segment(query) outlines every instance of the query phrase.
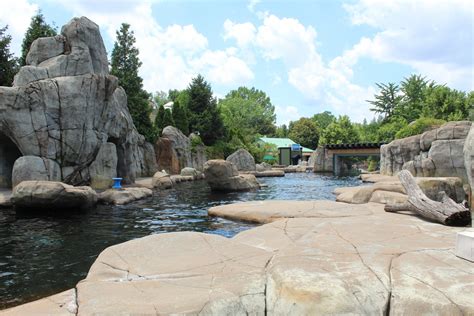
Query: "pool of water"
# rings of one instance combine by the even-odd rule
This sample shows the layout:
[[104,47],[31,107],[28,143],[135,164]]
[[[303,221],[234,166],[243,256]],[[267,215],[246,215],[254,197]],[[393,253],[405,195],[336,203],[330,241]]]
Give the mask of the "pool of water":
[[210,233],[231,237],[239,232],[257,225],[232,221],[207,216],[207,209],[213,206],[241,201],[276,199],[311,200],[320,199],[335,200],[332,192],[336,187],[361,185],[361,181],[354,177],[338,178],[310,173],[293,173],[280,178],[260,178],[259,181],[269,186],[255,192],[229,193],[225,194],[211,192],[205,181],[181,183],[171,190],[154,192],[154,197],[124,206],[101,206],[85,212],[76,212],[72,211],[52,214],[22,213],[9,209],[0,211],[0,309],[20,304],[74,287],[77,282],[85,277],[89,268],[99,253],[108,246],[151,234],[181,231],[194,231]]

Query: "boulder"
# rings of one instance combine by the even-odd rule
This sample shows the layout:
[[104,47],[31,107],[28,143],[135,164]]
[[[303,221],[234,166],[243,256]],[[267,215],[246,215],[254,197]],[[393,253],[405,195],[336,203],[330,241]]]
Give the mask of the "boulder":
[[227,157],[226,161],[233,163],[236,167],[238,171],[256,171],[256,166],[255,161],[253,157],[247,150],[243,149],[240,149],[235,152],[229,156]]
[[122,205],[127,204],[131,202],[149,197],[153,195],[153,191],[147,188],[143,187],[127,187],[119,190],[113,189],[109,189],[99,194],[98,198],[100,203],[105,204]]
[[210,160],[205,163],[204,169],[205,179],[213,191],[241,191],[257,189],[261,186],[260,185],[253,174],[240,174],[234,164],[230,162],[222,160]]
[[181,169],[188,167],[191,167],[201,171],[203,170],[203,165],[206,160],[205,147],[204,145],[193,145],[191,141],[193,134],[188,138],[178,129],[172,126],[168,126],[163,129],[161,137],[157,141],[155,145],[156,160],[159,168],[166,171],[171,174],[179,174]]
[[284,170],[278,169],[272,169],[270,170],[258,171],[254,174],[256,178],[261,177],[284,177],[285,175],[285,174]]
[[117,177],[117,163],[118,165],[117,151],[115,145],[112,143],[106,143],[101,146],[96,158],[89,168],[91,176],[91,187],[95,189],[106,189],[110,188],[113,184],[112,178]]
[[12,176],[12,186],[14,187],[23,181],[32,180],[42,180],[46,181],[50,180],[44,161],[40,157],[34,156],[24,156],[17,159],[13,167]]
[[200,174],[200,172],[193,168],[188,167],[181,169],[180,175],[184,177],[191,177],[194,179],[195,179],[199,178]]
[[173,184],[173,182],[170,177],[170,175],[165,172],[156,172],[153,176],[152,180],[152,184],[153,188],[164,189],[168,189],[172,188]]
[[272,169],[272,165],[269,164],[265,162],[263,162],[259,164],[256,164],[256,171],[259,172],[267,171]]
[[88,209],[94,206],[97,202],[98,198],[96,193],[92,188],[85,186],[75,187],[61,182],[43,181],[23,181],[13,189],[11,201],[14,206],[19,209],[32,210],[36,209],[60,211],[65,211],[69,209]]
[[0,209],[3,208],[9,208],[12,206],[11,199],[11,193],[13,192],[6,190],[0,190]]
[[[474,210],[474,203],[472,202],[474,194],[473,192],[474,188],[474,125],[472,125],[469,133],[466,139],[463,150],[464,159],[466,168],[466,172],[470,186],[471,192],[471,210]],[[474,216],[471,217],[474,219]]]
[[[118,79],[114,76],[109,75],[106,51],[97,25],[84,17],[73,19],[62,28],[60,36],[38,39],[32,44],[27,60],[28,64],[20,69],[15,78],[14,87],[0,87],[0,138],[6,134],[22,156],[36,156],[43,160],[50,180],[56,180],[75,185],[97,183],[104,188],[103,179],[111,177],[111,166],[100,166],[101,163],[110,164],[109,160],[99,156],[102,147],[109,143],[114,143],[116,152],[117,166],[116,173],[124,179],[124,183],[132,183],[136,177],[152,175],[156,170],[150,157],[154,157],[154,150],[136,130],[127,106],[127,97],[123,89],[118,86]],[[45,179],[44,174],[37,179]]]

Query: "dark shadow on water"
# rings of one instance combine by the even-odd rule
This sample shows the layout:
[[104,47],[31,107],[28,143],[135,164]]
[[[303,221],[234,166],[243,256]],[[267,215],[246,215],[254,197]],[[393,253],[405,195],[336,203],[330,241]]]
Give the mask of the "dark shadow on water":
[[207,210],[213,206],[242,201],[277,199],[313,200],[324,199],[335,200],[332,192],[336,187],[360,185],[360,179],[334,176],[309,174],[289,174],[282,178],[260,178],[268,187],[252,192],[228,193],[212,193],[204,181],[182,183],[170,190],[155,192],[153,197],[126,206],[101,206],[85,211],[51,212],[38,214],[10,209],[0,209],[0,309],[16,305],[59,292],[70,288],[86,276],[87,272],[99,253],[109,246],[153,234],[182,231],[196,231],[231,237],[240,232],[256,226],[255,224],[227,220],[220,218],[207,216]]

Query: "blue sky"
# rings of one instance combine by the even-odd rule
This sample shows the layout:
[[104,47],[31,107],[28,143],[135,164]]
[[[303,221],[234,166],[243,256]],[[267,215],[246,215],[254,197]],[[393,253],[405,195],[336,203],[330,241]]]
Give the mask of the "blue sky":
[[196,74],[201,73],[211,84],[217,97],[223,97],[227,92],[240,86],[255,87],[267,92],[276,108],[278,124],[327,110],[337,115],[348,114],[355,122],[373,118],[367,101],[377,92],[375,82],[398,82],[410,74],[417,73],[460,90],[471,91],[474,85],[473,62],[473,2],[469,0],[401,0],[397,1],[361,0],[333,1],[325,0],[285,1],[231,0],[211,1],[193,0],[172,1],[52,0],[16,0],[3,3],[0,15],[0,26],[8,24],[13,40],[12,50],[18,53],[24,33],[36,9],[41,9],[48,22],[61,26],[75,16],[87,16],[99,25],[108,51],[112,50],[116,30],[122,22],[130,23],[135,33],[143,66],[140,71],[146,89],[151,92],[162,90],[185,88]]

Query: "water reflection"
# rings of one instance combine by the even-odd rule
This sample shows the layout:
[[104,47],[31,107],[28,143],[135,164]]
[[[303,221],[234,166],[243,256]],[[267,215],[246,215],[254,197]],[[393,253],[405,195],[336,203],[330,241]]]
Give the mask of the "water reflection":
[[130,205],[113,207],[103,206],[84,212],[69,212],[50,214],[19,213],[12,210],[0,210],[0,309],[47,296],[72,287],[81,279],[85,277],[90,266],[101,251],[108,246],[151,234],[181,231],[194,231],[210,233],[231,237],[241,231],[251,228],[254,224],[231,221],[207,216],[207,209],[212,206],[240,201],[275,199],[293,199],[300,200],[323,199],[335,199],[331,192],[337,187],[359,185],[360,181],[354,178],[337,178],[312,174],[288,174],[283,178],[262,178],[258,180],[265,183],[269,186],[255,192],[233,193],[224,194],[211,192],[204,181],[189,183],[182,183],[172,190],[155,192],[153,197]]

